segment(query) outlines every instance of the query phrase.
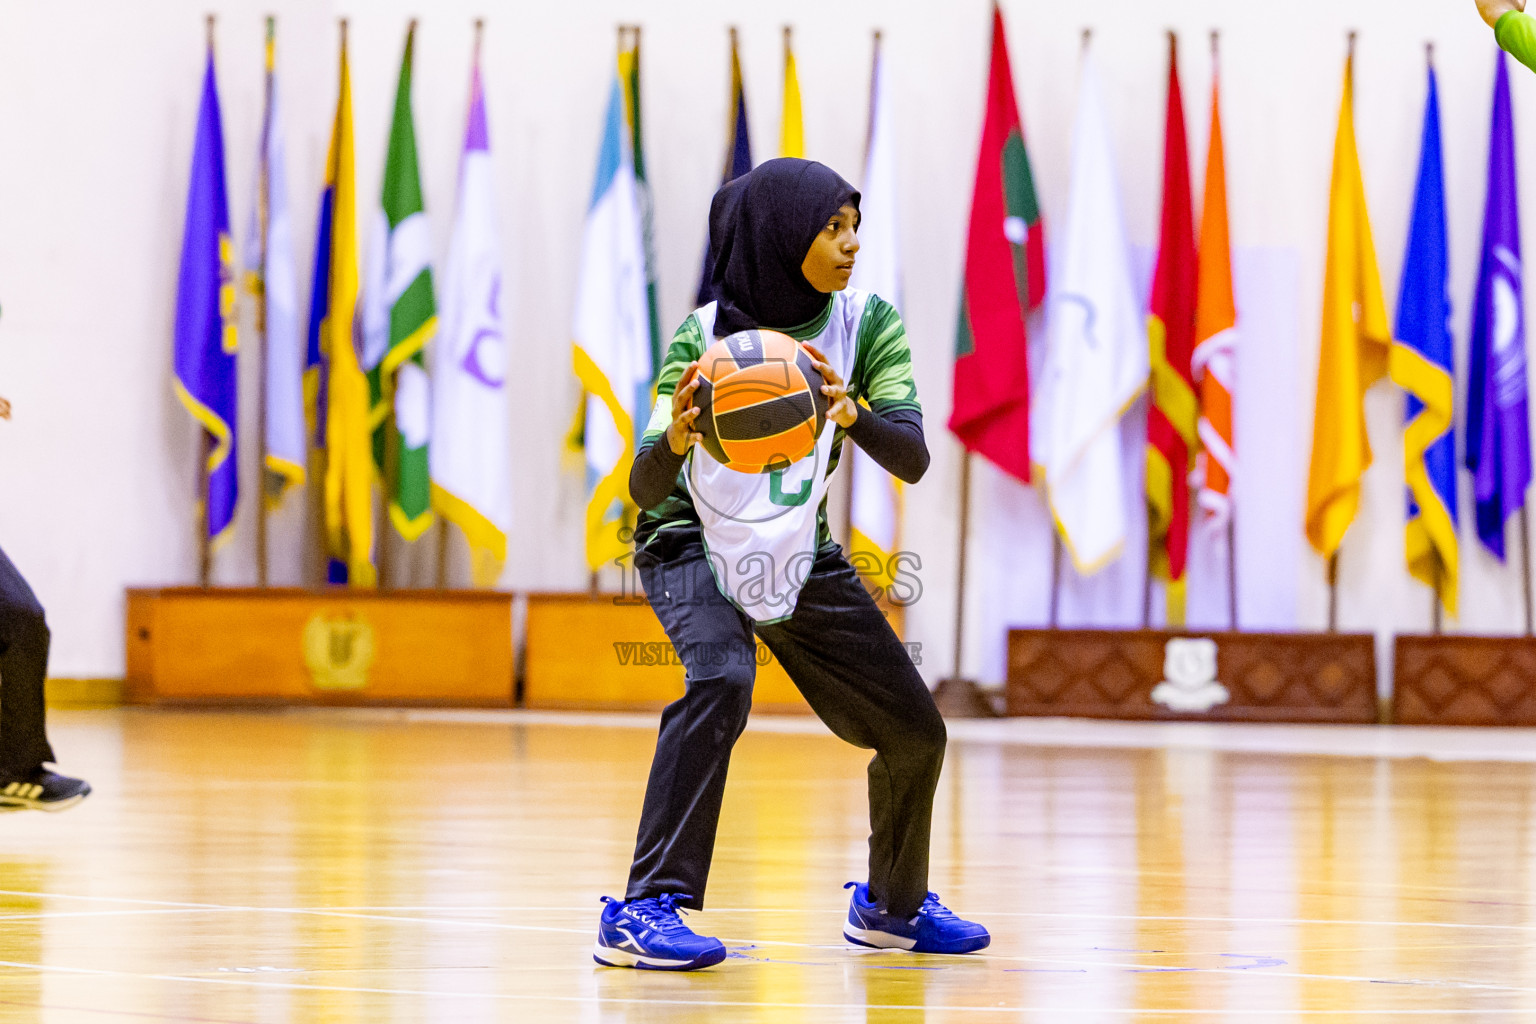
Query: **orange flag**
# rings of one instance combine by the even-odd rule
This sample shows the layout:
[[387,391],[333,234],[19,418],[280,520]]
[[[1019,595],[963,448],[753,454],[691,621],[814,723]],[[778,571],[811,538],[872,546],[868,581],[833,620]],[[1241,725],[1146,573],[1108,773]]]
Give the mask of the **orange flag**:
[[1198,445],[1199,406],[1190,365],[1194,348],[1198,262],[1195,244],[1186,134],[1177,68],[1175,36],[1169,34],[1169,70],[1161,232],[1148,318],[1152,389],[1149,405],[1146,462],[1146,493],[1148,513],[1149,570],[1167,583],[1166,619],[1171,627],[1184,623],[1189,513],[1189,476]]
[[1195,480],[1199,488],[1198,504],[1208,518],[1222,527],[1232,512],[1231,479],[1235,464],[1232,394],[1235,366],[1234,351],[1236,316],[1232,285],[1223,144],[1220,117],[1219,82],[1213,73],[1210,132],[1200,242],[1200,259],[1193,370],[1200,397],[1199,434],[1203,449],[1197,457]]

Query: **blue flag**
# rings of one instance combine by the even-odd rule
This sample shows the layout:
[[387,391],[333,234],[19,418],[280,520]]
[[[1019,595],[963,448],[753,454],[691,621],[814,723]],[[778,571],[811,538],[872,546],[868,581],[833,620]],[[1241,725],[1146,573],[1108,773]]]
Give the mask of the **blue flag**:
[[216,542],[226,539],[233,520],[238,492],[236,427],[238,382],[237,375],[235,305],[236,290],[226,188],[223,138],[213,56],[210,45],[198,115],[179,275],[174,341],[175,388],[178,398],[209,435],[206,492],[199,497],[205,502],[207,535]]
[[330,306],[329,277],[331,259],[334,186],[328,181],[322,191],[317,218],[310,309],[306,338],[303,375],[306,413],[312,446],[324,449],[326,421],[324,366],[322,347],[322,334]]
[[1430,68],[1416,191],[1389,363],[1391,379],[1407,392],[1404,438],[1405,477],[1408,492],[1405,543],[1409,573],[1434,589],[1446,611],[1455,616],[1459,564],[1456,540],[1456,501],[1453,362],[1448,289],[1448,251],[1443,170],[1436,77]]
[[1466,466],[1474,475],[1477,532],[1483,544],[1501,560],[1505,557],[1504,530],[1506,521],[1523,506],[1532,475],[1528,421],[1528,398],[1516,171],[1512,111],[1505,55],[1499,50],[1495,76],[1485,214],[1480,267],[1473,314],[1467,403]]
[[[741,68],[736,36],[733,28],[731,34],[731,89],[729,107],[730,117],[722,184],[748,173],[752,168],[748,123]],[[714,300],[712,273],[714,258],[713,249],[707,239],[700,282],[696,298],[696,305],[701,307]]]

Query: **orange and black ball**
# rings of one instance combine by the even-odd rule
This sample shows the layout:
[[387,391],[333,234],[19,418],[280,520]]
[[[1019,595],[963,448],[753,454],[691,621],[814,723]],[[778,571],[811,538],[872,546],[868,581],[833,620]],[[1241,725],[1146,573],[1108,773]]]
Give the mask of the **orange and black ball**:
[[703,437],[702,445],[717,461],[739,472],[760,473],[789,465],[811,453],[824,426],[828,402],[820,389],[825,381],[813,365],[813,356],[799,343],[783,333],[757,329],[739,332],[715,342],[699,360],[699,386],[694,395],[694,404],[701,410],[694,427]]

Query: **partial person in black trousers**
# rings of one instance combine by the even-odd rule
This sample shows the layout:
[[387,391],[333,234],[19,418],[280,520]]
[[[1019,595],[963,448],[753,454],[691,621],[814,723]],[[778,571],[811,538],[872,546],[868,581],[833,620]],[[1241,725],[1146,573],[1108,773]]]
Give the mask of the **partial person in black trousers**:
[[[85,781],[64,776],[44,767],[55,759],[45,733],[45,683],[50,637],[44,611],[24,578],[0,548],[0,810],[36,809],[53,811],[64,809],[82,800],[91,790]],[[0,419],[10,419],[11,404],[0,397]]]

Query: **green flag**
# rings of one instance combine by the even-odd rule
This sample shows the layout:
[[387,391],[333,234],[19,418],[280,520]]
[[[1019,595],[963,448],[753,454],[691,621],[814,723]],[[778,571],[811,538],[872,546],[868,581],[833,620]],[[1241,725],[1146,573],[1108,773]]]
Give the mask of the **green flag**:
[[363,363],[367,372],[374,461],[386,493],[390,517],[401,536],[409,541],[418,538],[432,523],[428,445],[431,421],[428,380],[423,349],[435,332],[437,321],[430,259],[431,239],[423,203],[410,101],[414,22],[409,30],[401,66],[383,180],[381,206],[376,213],[363,293]]

